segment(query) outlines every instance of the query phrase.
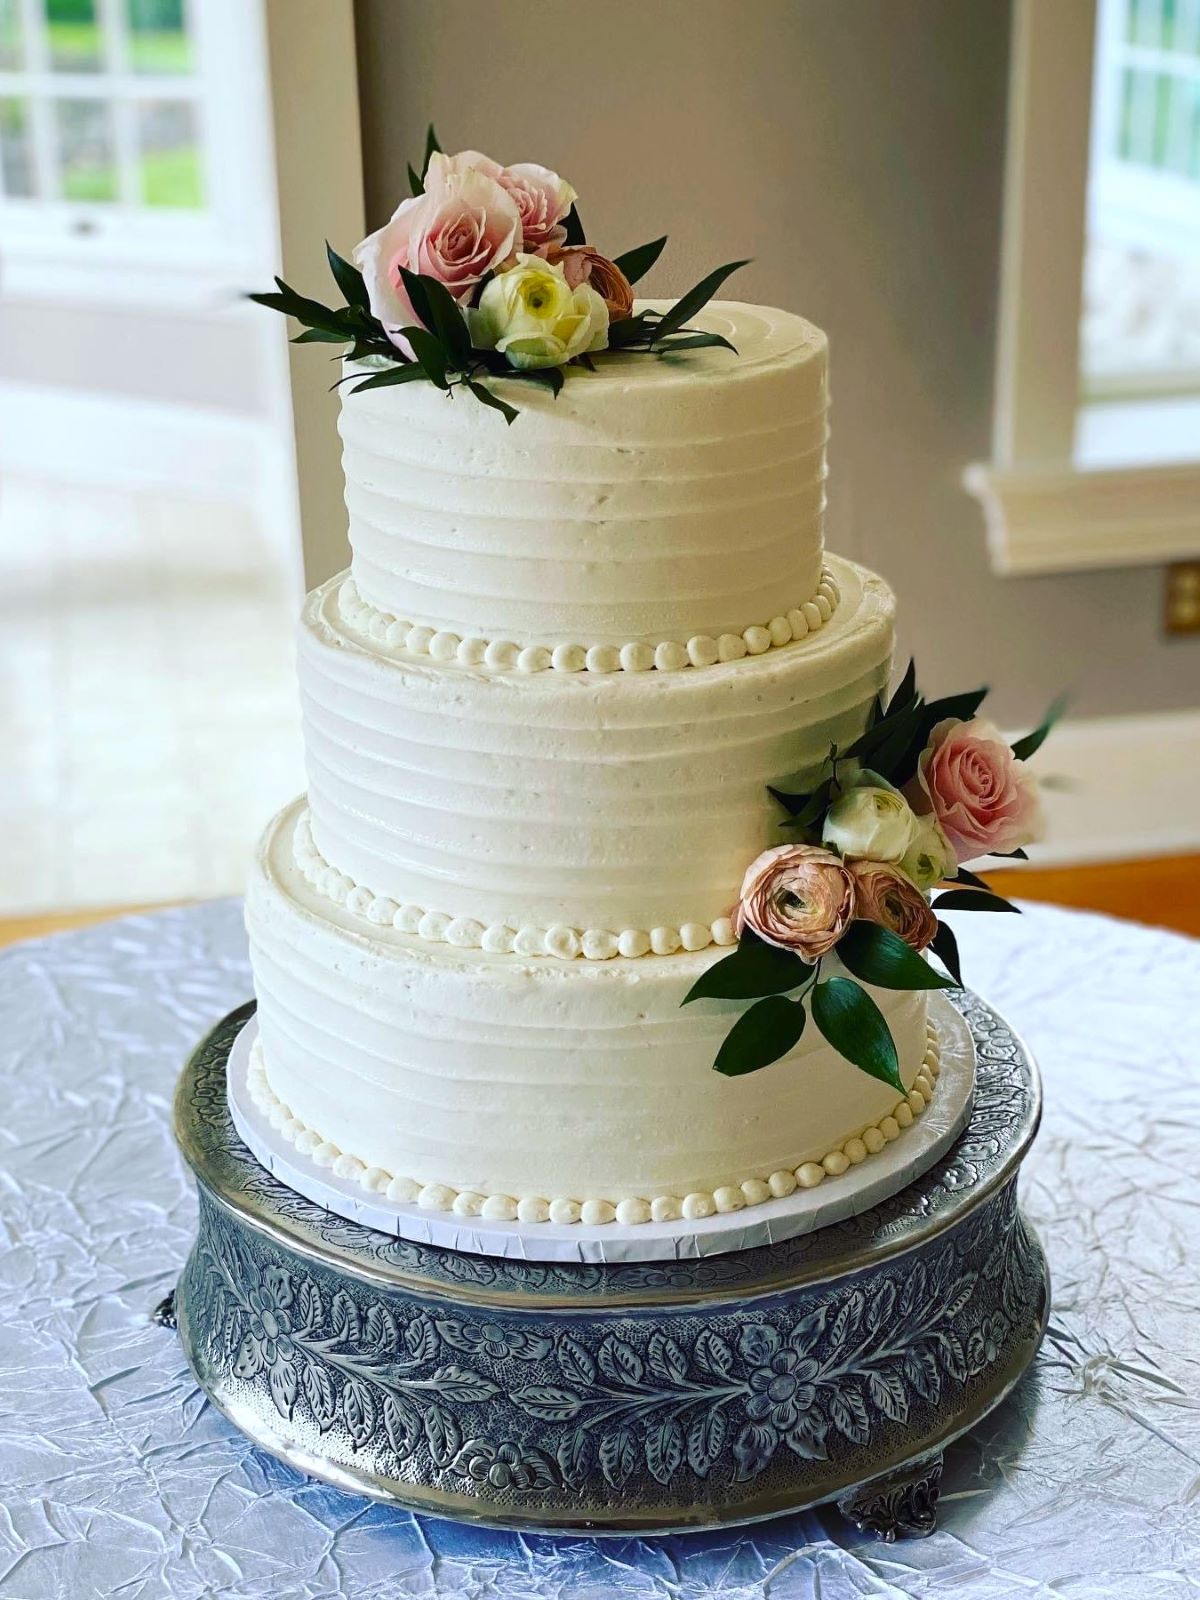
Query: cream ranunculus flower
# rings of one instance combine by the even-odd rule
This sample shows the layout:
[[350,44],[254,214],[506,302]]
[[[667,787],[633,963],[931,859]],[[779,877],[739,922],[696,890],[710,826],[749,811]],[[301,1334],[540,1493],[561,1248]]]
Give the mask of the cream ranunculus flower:
[[560,366],[582,353],[607,348],[608,312],[604,299],[585,281],[572,289],[562,266],[522,252],[511,269],[499,273],[486,284],[478,307],[467,313],[473,342],[480,349],[494,349],[503,354],[511,365],[520,369]]
[[843,794],[831,807],[826,816],[822,834],[822,841],[850,859],[869,858],[876,861],[897,862],[906,854],[912,842],[916,826],[916,818],[904,797],[895,789],[865,783]]
[[935,817],[930,815],[916,818],[916,827],[911,844],[899,864],[901,869],[922,892],[926,892],[943,879],[953,878],[958,871],[955,853]]

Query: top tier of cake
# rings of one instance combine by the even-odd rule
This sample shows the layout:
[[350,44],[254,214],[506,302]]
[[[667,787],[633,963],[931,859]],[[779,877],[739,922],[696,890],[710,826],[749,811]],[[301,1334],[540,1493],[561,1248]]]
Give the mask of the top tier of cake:
[[658,644],[661,640],[738,635],[811,600],[821,580],[827,408],[827,347],[824,333],[795,315],[764,307],[714,301],[695,323],[728,337],[738,354],[715,347],[659,359],[608,353],[594,372],[573,368],[558,399],[537,384],[502,381],[503,393],[522,413],[512,427],[465,395],[452,400],[424,382],[350,395],[341,415],[354,580],[363,602],[414,627],[524,646]]

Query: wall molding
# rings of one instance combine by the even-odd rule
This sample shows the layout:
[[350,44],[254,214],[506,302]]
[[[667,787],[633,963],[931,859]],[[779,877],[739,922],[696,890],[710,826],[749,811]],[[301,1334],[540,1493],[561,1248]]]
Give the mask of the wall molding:
[[983,506],[992,566],[1005,575],[1043,574],[1153,564],[1200,555],[1200,462],[1179,464],[1082,470],[1068,466],[1011,467],[979,463],[966,468],[964,484]]
[[1037,770],[1044,784],[1047,837],[1031,849],[1030,867],[1075,864],[1190,852],[1200,849],[1200,709],[1070,721],[1059,725],[1037,758]]

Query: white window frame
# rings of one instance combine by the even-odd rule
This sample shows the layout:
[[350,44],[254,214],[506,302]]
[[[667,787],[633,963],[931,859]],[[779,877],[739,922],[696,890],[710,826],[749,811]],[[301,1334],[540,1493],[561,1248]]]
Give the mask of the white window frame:
[[1097,0],[1016,0],[1014,10],[992,449],[990,461],[969,466],[963,481],[983,506],[993,567],[1001,573],[1019,575],[1158,563],[1200,555],[1200,430],[1192,459],[1100,467],[1081,455],[1079,341],[1092,110]]
[[[28,97],[35,122],[34,150],[44,195],[50,191],[52,174],[45,154],[54,135],[46,92],[62,97],[106,100],[115,106],[114,135],[122,191],[118,200],[102,202],[0,196],[0,258],[6,295],[42,298],[65,295],[85,283],[89,300],[202,306],[255,280],[278,252],[264,19],[257,0],[189,0],[188,17],[195,53],[194,72],[171,76],[127,71],[120,61],[127,41],[124,0],[98,0],[98,17],[117,54],[116,69],[87,73],[55,72],[47,59],[37,0],[21,0],[26,46],[33,56],[20,70],[0,72],[0,96]],[[187,100],[196,105],[205,203],[196,211],[142,205],[130,190],[134,154],[132,101]]]

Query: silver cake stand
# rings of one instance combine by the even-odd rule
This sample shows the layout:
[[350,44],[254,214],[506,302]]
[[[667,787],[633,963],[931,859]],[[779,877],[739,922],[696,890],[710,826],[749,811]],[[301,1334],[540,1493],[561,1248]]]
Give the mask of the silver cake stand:
[[1016,1176],[1040,1118],[1040,1088],[1032,1058],[1002,1018],[970,992],[951,993],[976,1045],[977,1073],[972,1118],[947,1154],[912,1183],[870,1210],[784,1242],[697,1259],[574,1265],[482,1256],[404,1240],[338,1217],[285,1186],[254,1159],[233,1128],[225,1092],[228,1055],[253,1006],[233,1012],[204,1039],[185,1069],[176,1095],[176,1137],[199,1182],[199,1232],[176,1291],[157,1313],[177,1328],[197,1381],[214,1404],[249,1437],[305,1474],[418,1512],[529,1530],[602,1533],[665,1532],[746,1522],[832,1500],[860,1527],[890,1537],[933,1530],[943,1448],[1005,1398],[1034,1356],[1048,1316],[1049,1288],[1044,1254],[1017,1206]]

